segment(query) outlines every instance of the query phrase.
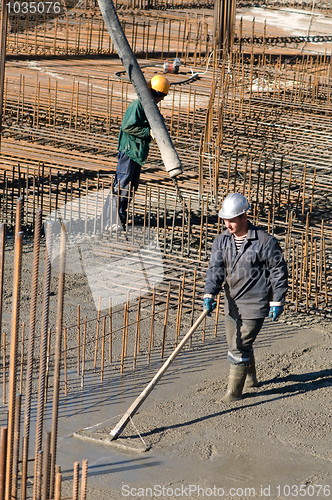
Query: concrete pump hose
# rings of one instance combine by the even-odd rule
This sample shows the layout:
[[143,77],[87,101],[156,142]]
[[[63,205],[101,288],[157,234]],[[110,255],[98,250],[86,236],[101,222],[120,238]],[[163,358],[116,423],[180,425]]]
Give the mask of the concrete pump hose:
[[141,69],[138,64],[124,33],[112,0],[98,0],[100,9],[105,23],[115,48],[141,102],[148,120],[154,136],[160,150],[163,162],[167,171],[172,178],[182,173],[181,163],[170,137],[159,109],[149,89]]

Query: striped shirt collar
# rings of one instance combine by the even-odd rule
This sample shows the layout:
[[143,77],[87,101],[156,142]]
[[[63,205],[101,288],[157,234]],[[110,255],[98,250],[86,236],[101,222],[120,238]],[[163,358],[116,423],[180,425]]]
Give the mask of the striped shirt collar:
[[247,238],[247,234],[244,235],[239,237],[237,237],[234,235],[233,234],[236,248],[236,252],[238,253],[242,245]]

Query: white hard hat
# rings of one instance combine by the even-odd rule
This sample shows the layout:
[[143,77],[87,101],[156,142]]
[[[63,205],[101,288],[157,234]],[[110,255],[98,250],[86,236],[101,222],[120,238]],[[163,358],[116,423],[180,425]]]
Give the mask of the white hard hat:
[[231,219],[236,217],[246,212],[250,207],[250,205],[246,198],[240,193],[232,193],[227,196],[224,200],[222,204],[221,209],[219,212],[219,217],[225,219]]

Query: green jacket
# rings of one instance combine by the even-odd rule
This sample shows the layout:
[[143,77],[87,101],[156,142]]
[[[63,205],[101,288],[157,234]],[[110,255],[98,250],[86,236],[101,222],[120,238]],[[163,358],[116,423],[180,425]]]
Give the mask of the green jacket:
[[150,126],[145,114],[143,107],[139,99],[135,99],[128,107],[123,118],[118,139],[118,150],[125,154],[130,158],[142,166],[146,162],[149,150],[151,140],[150,131]]

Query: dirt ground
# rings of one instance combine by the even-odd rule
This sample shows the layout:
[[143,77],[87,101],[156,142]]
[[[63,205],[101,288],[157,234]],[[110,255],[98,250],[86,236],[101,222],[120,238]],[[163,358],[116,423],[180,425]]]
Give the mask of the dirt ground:
[[[83,390],[75,374],[74,362],[69,368],[71,383],[68,395],[60,394],[59,434],[57,463],[62,467],[63,480],[62,495],[71,495],[73,462],[88,459],[88,499],[153,498],[169,499],[184,498],[250,498],[254,497],[277,498],[331,498],[332,426],[331,406],[332,360],[331,336],[332,320],[286,312],[280,321],[274,323],[267,319],[256,343],[256,356],[258,377],[262,384],[260,388],[246,390],[242,401],[231,404],[222,403],[221,398],[226,389],[228,369],[223,322],[221,320],[217,338],[213,336],[214,319],[208,319],[205,343],[201,342],[201,333],[194,336],[192,347],[183,351],[125,429],[118,441],[135,447],[145,445],[151,449],[144,453],[122,451],[112,445],[74,438],[73,434],[78,432],[90,438],[103,440],[161,366],[160,356],[153,355],[149,365],[141,361],[135,370],[128,368],[122,375],[115,369],[107,371],[101,383],[99,370],[88,369]],[[74,320],[78,302],[87,317],[96,315],[96,307],[84,272],[70,273],[66,276],[64,326]],[[22,273],[21,315],[27,322],[30,301],[32,242],[25,240]],[[12,269],[13,257],[12,240],[7,239],[6,247],[3,327],[9,332],[11,313]],[[57,277],[55,268],[51,284],[50,324],[55,323]],[[45,417],[45,429],[49,430],[51,423],[50,402]],[[33,420],[30,453],[33,457],[34,427]],[[6,416],[6,409],[3,404],[1,414],[2,426]],[[69,336],[68,345],[75,345],[76,339]],[[41,276],[43,271],[43,258],[41,258]]]

